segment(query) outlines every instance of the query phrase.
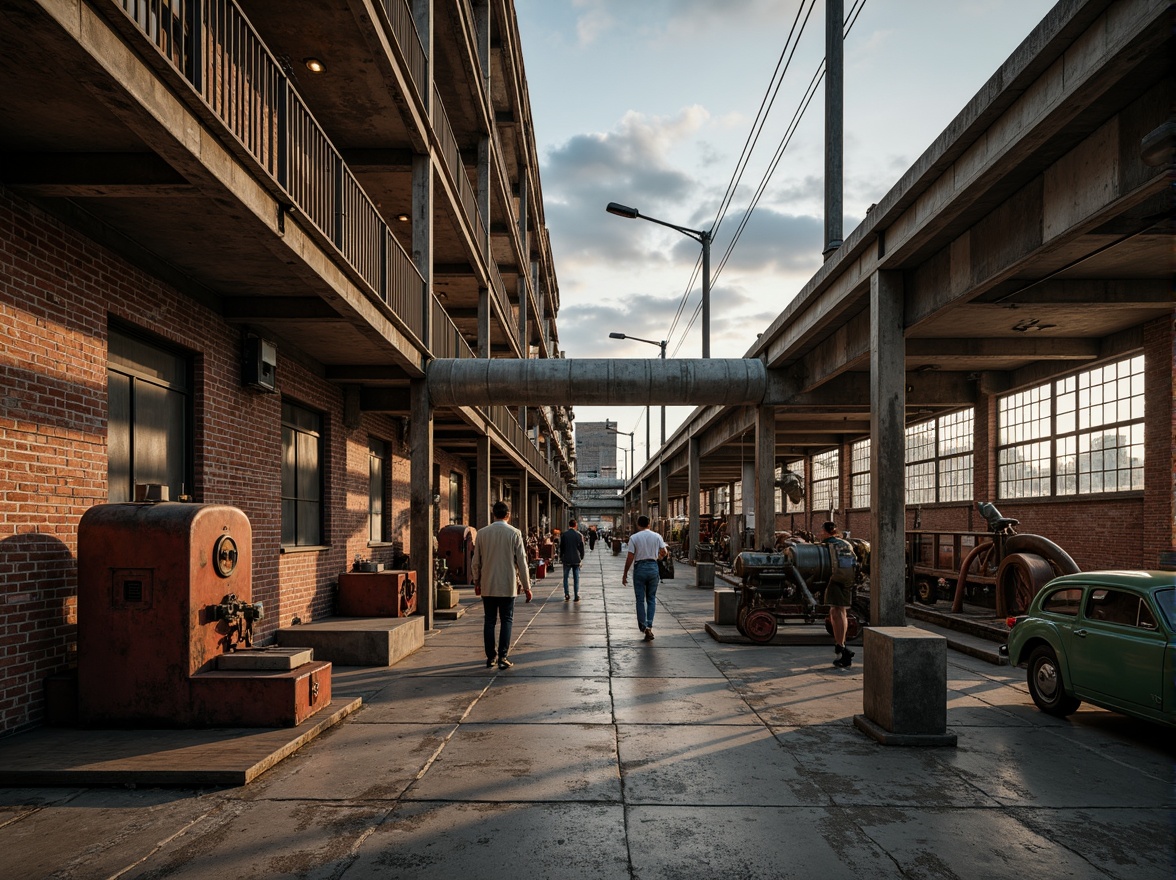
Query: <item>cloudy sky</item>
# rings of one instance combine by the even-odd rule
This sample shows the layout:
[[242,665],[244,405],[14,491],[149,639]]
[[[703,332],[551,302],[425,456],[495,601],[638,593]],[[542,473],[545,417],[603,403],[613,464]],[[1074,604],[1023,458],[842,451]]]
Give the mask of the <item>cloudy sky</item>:
[[[699,253],[699,245],[686,236],[642,220],[627,220],[604,212],[610,200],[638,208],[643,214],[695,229],[711,229],[786,44],[791,58],[757,143],[712,244],[712,357],[739,357],[820,266],[823,232],[823,87],[803,115],[729,257],[720,265],[824,55],[824,1],[817,0],[804,28],[790,41],[799,3],[802,23],[812,0],[515,0],[539,151],[544,202],[560,288],[559,341],[569,357],[657,357],[656,346],[609,339],[610,330],[669,343],[667,356],[698,357],[701,351],[698,280],[680,311]],[[955,116],[1054,4],[1045,0],[866,0],[845,42],[844,233],[849,233]],[[646,459],[644,409],[577,407],[577,422],[614,419],[624,432],[635,431],[637,466]],[[690,409],[670,409],[667,430],[671,434]],[[656,409],[651,440],[656,450],[660,437]],[[843,0],[847,16],[856,0]]]

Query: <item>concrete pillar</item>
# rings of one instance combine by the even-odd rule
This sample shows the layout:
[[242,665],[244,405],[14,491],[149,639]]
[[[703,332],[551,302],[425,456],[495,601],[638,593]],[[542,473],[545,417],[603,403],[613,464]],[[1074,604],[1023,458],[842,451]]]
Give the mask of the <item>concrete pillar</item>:
[[688,506],[689,528],[689,561],[695,561],[699,537],[699,529],[701,512],[700,495],[700,443],[698,438],[693,436],[688,438]]
[[417,575],[418,595],[418,607],[423,613],[426,632],[433,629],[434,610],[433,557],[433,421],[426,380],[420,379],[411,381],[410,392],[411,419],[410,424],[410,558]]
[[768,406],[757,407],[756,432],[755,475],[756,490],[755,497],[755,544],[750,549],[757,550],[772,546],[774,542],[775,520],[775,488],[774,484],[776,433],[775,408]]
[[670,537],[669,519],[670,515],[669,484],[670,472],[667,464],[663,458],[658,464],[659,498],[658,504],[659,518],[666,521],[664,539],[668,541]]
[[529,474],[525,467],[520,471],[519,482],[519,496],[514,507],[517,513],[511,518],[515,520],[515,525],[523,532],[524,538],[527,534],[530,526],[534,521],[530,505]]
[[489,436],[479,436],[476,441],[476,485],[472,488],[475,500],[475,509],[474,524],[475,528],[482,528],[490,524],[490,509],[493,503],[490,496],[491,486],[491,442]]
[[519,304],[518,321],[519,342],[521,349],[521,357],[525,359],[529,357],[529,334],[528,327],[530,319],[528,291],[530,266],[528,236],[527,202],[529,198],[527,172],[526,167],[519,167],[519,205],[518,230],[521,250],[517,286],[517,295]]
[[493,310],[489,288],[480,287],[478,292],[477,313],[477,340],[476,353],[478,358],[489,359],[492,354],[491,316]]
[[947,642],[944,637],[915,627],[868,627],[863,633],[863,713],[853,718],[857,728],[884,745],[915,746],[957,746],[957,736],[946,730],[946,658]]
[[639,483],[638,510],[638,515],[649,515],[649,504],[648,479],[641,479]]
[[904,304],[902,274],[896,271],[878,271],[871,276],[870,297],[871,490],[872,513],[871,544],[871,625],[876,626],[901,626],[905,624],[904,579],[905,575],[905,456],[905,343],[903,331]]
[[432,194],[434,169],[430,154],[414,154],[412,161],[412,260],[423,279],[423,343],[430,351],[433,347],[432,330],[433,270],[432,248],[433,226]]

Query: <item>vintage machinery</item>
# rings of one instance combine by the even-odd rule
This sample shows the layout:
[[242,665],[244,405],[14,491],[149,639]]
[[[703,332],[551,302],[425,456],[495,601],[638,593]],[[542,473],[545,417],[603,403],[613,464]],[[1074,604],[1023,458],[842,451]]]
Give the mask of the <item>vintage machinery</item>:
[[[830,582],[860,588],[868,571],[869,545],[863,541],[847,541],[826,544],[790,543],[780,552],[744,552],[735,557],[734,572],[741,580],[735,623],[741,634],[755,642],[765,644],[775,637],[780,622],[797,621],[810,623],[825,617],[825,628],[831,632],[827,606],[818,598]],[[847,615],[847,639],[858,636],[862,621],[852,608]]]
[[472,576],[473,554],[477,531],[469,525],[447,525],[440,529],[437,536],[438,540],[437,554],[448,563],[448,579],[452,585],[472,585]]
[[[996,617],[1016,616],[1026,610],[1040,588],[1056,576],[1076,573],[1080,570],[1071,556],[1054,542],[1040,535],[1017,533],[1019,520],[1003,516],[991,502],[978,502],[976,508],[989,527],[988,541],[982,533],[959,533],[962,554],[965,536],[972,538],[954,579],[953,613],[961,611],[966,590],[977,585],[993,587]],[[925,602],[933,602],[939,590],[951,588],[954,568],[936,577],[934,585],[929,582],[933,575],[927,568],[922,557],[914,557],[918,547],[912,544],[911,558],[908,562],[908,571],[915,595]]]
[[406,617],[416,612],[418,598],[417,593],[416,572],[411,570],[384,570],[376,572],[348,572],[340,575],[338,585],[337,612],[341,617]]
[[78,720],[83,726],[188,727],[272,727],[296,725],[331,702],[331,663],[313,661],[307,649],[252,648],[254,625],[264,617],[263,603],[253,601],[251,586],[251,528],[245,514],[232,506],[162,502],[95,505],[80,520],[78,543]]

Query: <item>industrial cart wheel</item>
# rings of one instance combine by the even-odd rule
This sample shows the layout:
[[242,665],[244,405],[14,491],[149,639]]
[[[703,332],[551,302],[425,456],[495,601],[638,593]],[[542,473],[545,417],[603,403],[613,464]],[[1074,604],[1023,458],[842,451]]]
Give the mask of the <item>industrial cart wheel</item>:
[[1033,553],[1014,553],[1008,555],[1002,561],[997,574],[997,616],[1015,616],[1026,611],[1039,590],[1055,576],[1053,569],[1045,559]]
[[935,605],[937,598],[937,591],[934,582],[926,578],[920,578],[916,583],[915,588],[916,598],[920,603],[928,605]]
[[[847,622],[846,641],[848,642],[857,638],[861,631],[861,620],[853,609],[847,610]],[[833,632],[831,618],[828,614],[824,619],[824,625],[827,633],[832,636]]]
[[764,609],[757,609],[748,615],[745,623],[746,637],[759,644],[766,644],[771,642],[777,633],[778,625],[775,614],[771,611]]
[[744,605],[740,605],[737,610],[736,619],[736,626],[739,633],[747,638],[746,621],[751,610],[750,606]]

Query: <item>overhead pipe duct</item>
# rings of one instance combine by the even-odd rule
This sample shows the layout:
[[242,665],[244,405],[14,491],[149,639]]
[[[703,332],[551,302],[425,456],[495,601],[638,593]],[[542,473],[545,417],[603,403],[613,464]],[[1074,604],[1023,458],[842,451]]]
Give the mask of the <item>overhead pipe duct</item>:
[[762,360],[754,359],[435,359],[427,367],[427,381],[431,403],[443,406],[538,406],[555,404],[584,406],[635,405],[737,406],[769,403],[769,372]]

